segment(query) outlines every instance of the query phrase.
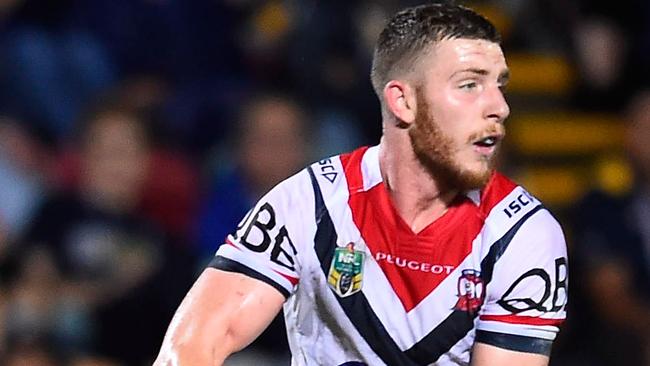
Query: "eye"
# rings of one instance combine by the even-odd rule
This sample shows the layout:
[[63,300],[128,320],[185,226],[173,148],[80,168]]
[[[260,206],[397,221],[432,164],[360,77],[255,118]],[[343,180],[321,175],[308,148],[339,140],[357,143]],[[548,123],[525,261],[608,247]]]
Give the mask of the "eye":
[[464,82],[460,84],[459,89],[467,90],[471,90],[476,88],[479,85],[474,81],[467,81],[469,82]]
[[503,94],[505,95],[507,92],[507,83],[500,83],[498,86],[498,87],[502,93]]

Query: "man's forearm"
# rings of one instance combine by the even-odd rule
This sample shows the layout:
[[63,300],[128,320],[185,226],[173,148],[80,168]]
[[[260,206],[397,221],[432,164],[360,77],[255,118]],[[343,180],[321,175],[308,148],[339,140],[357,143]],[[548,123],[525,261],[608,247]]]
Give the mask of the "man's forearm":
[[[189,306],[187,297],[183,302],[174,316],[165,337],[159,354],[154,364],[156,366],[215,365],[222,365],[225,360],[232,352],[228,350],[228,346],[232,344],[232,340],[228,336],[228,326],[223,324],[215,324],[205,328],[205,324],[197,324],[197,320],[188,311]],[[206,328],[210,329],[210,334],[203,334]]]

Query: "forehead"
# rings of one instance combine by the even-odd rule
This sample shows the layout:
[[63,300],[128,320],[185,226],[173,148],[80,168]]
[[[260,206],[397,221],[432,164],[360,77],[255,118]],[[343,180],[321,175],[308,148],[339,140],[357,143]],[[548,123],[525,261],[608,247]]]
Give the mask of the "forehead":
[[455,73],[467,69],[481,69],[491,73],[499,74],[507,69],[506,61],[502,50],[499,44],[485,40],[481,40],[460,38],[458,39],[445,39],[435,44],[432,49],[425,53],[420,61],[425,70],[433,71],[442,76]]

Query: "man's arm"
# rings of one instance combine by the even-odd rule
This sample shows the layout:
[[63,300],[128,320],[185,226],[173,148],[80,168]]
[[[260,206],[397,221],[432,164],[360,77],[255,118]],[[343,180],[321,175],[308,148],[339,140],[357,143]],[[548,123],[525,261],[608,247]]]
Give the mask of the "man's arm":
[[[503,365],[543,366],[548,365],[552,344],[566,316],[565,310],[568,293],[568,270],[566,246],[562,230],[555,218],[531,197],[532,203],[515,215],[502,214],[502,202],[492,210],[497,216],[489,217],[494,236],[498,239],[491,247],[481,266],[486,276],[485,299],[479,313],[472,356],[472,366]],[[520,196],[521,190],[514,189],[514,195]],[[507,197],[503,202],[511,202]]]
[[228,356],[242,349],[254,340],[268,325],[280,310],[285,300],[284,296],[273,287],[263,282],[238,273],[227,272],[208,267],[200,276],[188,293],[176,312],[170,324],[154,366],[221,365]]
[[471,366],[510,366],[514,365],[521,366],[547,366],[549,361],[549,357],[541,354],[519,352],[505,349],[482,343],[476,342],[473,347]]

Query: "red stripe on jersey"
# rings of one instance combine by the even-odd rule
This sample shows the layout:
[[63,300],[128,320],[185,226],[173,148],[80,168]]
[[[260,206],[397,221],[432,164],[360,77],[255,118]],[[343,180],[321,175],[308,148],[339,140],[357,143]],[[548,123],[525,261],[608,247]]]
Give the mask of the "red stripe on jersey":
[[511,192],[516,188],[516,184],[498,172],[495,172],[491,177],[487,184],[481,193],[480,204],[480,211],[485,219],[491,210]]
[[227,237],[225,241],[225,244],[228,244],[234,247],[239,250],[241,250],[238,246],[231,241],[229,237]]
[[[273,270],[273,271],[287,279],[291,284],[295,286],[299,281],[299,278],[288,275],[283,273],[276,270]],[[238,250],[242,251],[241,250],[238,246],[231,241],[229,237],[228,236],[225,240],[225,244],[231,245],[232,246]]]
[[481,320],[490,321],[496,321],[505,323],[516,324],[534,325],[541,326],[558,326],[562,324],[565,319],[548,319],[537,317],[528,316],[508,315],[481,315],[480,318]]
[[357,192],[363,189],[364,185],[361,167],[361,162],[364,155],[368,148],[369,147],[363,147],[349,153],[340,155],[341,163],[345,173],[350,195],[352,195],[352,192]]
[[482,228],[483,221],[477,207],[467,198],[461,197],[451,205],[445,214],[418,233],[414,233],[406,222],[399,216],[383,183],[378,184],[367,191],[363,191],[362,158],[367,149],[361,149],[341,158],[350,191],[349,202],[354,221],[372,254],[408,313],[432,292],[471,252],[471,244]]
[[275,270],[273,271],[282,276],[286,279],[294,286],[299,283],[299,278],[288,275],[278,271]]

